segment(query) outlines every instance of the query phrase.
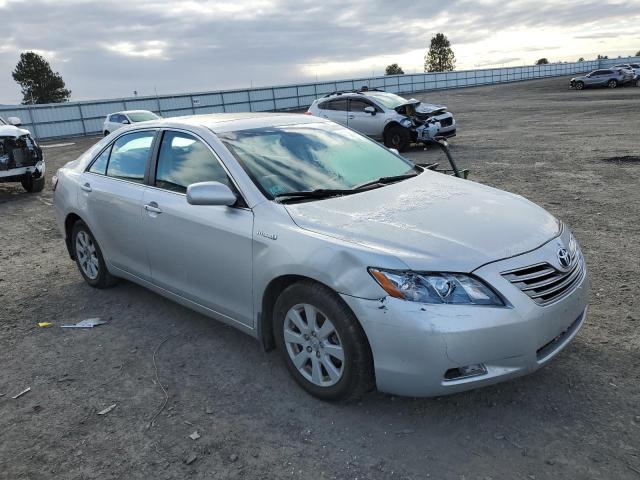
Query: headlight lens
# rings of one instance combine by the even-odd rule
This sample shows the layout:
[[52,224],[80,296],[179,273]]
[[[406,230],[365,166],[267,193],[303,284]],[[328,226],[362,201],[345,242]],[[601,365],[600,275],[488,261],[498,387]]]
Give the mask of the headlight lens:
[[465,274],[436,272],[422,273],[399,271],[394,271],[369,268],[369,272],[385,291],[393,297],[416,302],[434,304],[454,304],[477,305],[504,306],[504,302],[492,289],[477,278]]
[[401,125],[407,128],[410,128],[413,124],[411,120],[407,118],[406,118],[401,121]]

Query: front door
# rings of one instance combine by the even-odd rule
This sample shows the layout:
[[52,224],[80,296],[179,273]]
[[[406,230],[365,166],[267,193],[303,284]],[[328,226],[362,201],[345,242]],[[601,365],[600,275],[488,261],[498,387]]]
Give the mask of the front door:
[[253,328],[252,267],[252,246],[253,212],[239,202],[237,207],[190,205],[186,199],[186,189],[189,184],[206,181],[218,181],[237,191],[218,158],[204,141],[188,133],[166,130],[162,136],[156,167],[143,198],[143,225],[147,241],[147,249],[153,283],[158,286]]
[[[349,103],[348,122],[349,127],[363,134],[373,137],[381,137],[384,129],[384,115],[382,115],[382,111],[367,101],[362,99],[352,98]],[[364,110],[367,107],[372,107],[376,109],[376,114],[374,115]]]

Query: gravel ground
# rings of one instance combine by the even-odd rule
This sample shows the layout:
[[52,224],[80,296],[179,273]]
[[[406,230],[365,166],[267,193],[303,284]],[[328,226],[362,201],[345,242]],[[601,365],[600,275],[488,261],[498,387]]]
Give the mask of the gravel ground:
[[[452,148],[461,165],[472,170],[472,179],[527,196],[570,224],[584,250],[593,286],[588,321],[573,343],[548,366],[528,377],[470,392],[432,399],[401,398],[373,392],[353,404],[325,404],[310,397],[295,385],[275,352],[267,353],[251,338],[125,281],[109,290],[95,291],[83,282],[54,224],[50,174],[94,143],[95,138],[70,139],[73,145],[46,148],[48,187],[40,194],[26,195],[19,185],[0,185],[0,462],[0,478],[129,479],[201,478],[474,479],[640,479],[640,302],[634,292],[640,268],[639,168],[640,89],[568,91],[566,78],[429,93],[423,98],[448,105],[461,126]],[[92,330],[65,330],[59,325],[97,316],[110,321]],[[415,148],[406,155],[417,161],[433,161],[438,153]],[[166,405],[152,426],[149,421],[162,407],[166,397],[158,381],[167,389]],[[18,399],[10,398],[27,387],[32,389]],[[115,404],[115,408],[102,416],[97,412]],[[53,328],[37,327],[43,321],[53,322]],[[196,430],[201,438],[188,438]]]

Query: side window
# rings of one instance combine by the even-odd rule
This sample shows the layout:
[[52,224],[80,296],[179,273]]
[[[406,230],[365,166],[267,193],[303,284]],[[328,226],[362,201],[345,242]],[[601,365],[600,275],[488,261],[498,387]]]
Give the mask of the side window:
[[328,102],[327,103],[327,109],[331,110],[340,111],[347,111],[347,99],[337,99],[339,100],[335,100]]
[[118,178],[130,181],[142,183],[143,181],[147,162],[149,158],[155,134],[153,131],[131,133],[121,136],[113,145],[107,169],[107,176]]
[[322,110],[326,110],[329,109],[329,105],[328,107],[329,102],[325,101],[326,102],[322,102],[318,103],[317,108]]
[[188,134],[174,131],[166,131],[163,136],[158,159],[155,183],[156,187],[181,193],[185,193],[188,186],[194,183],[208,181],[214,181],[222,183],[234,189],[224,169],[217,158],[203,142]]
[[357,99],[351,99],[349,108],[351,112],[364,112],[364,108],[371,106],[369,103],[363,100]]
[[105,175],[110,152],[111,152],[111,146],[109,146],[95,159],[93,163],[89,169],[89,172]]

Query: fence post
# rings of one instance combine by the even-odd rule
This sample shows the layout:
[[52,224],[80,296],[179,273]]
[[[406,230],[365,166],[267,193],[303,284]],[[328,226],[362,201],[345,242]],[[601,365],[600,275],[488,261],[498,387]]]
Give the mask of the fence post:
[[83,116],[82,107],[80,103],[77,104],[77,105],[80,118],[82,124],[83,134],[84,135],[86,136],[87,135],[87,131],[84,118]]
[[38,129],[37,128],[36,121],[31,104],[30,104],[28,105],[27,106],[27,110],[28,110],[31,122],[34,132],[34,138],[39,139]]

